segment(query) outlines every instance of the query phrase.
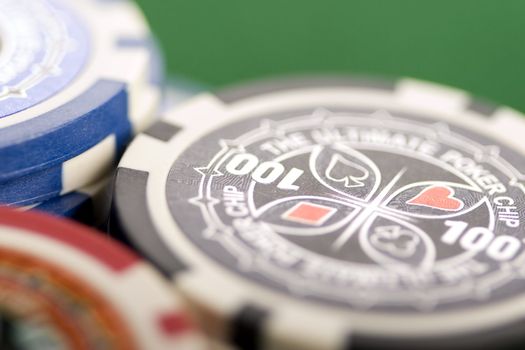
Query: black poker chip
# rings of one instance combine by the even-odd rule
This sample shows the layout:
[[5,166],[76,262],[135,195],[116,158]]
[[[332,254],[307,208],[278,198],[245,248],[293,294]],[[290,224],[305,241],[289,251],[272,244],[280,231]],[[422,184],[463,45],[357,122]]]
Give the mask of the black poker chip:
[[521,139],[525,132],[524,116],[510,108],[482,103],[463,91],[410,79],[391,81],[330,77],[326,78],[297,78],[258,82],[213,94],[204,92],[173,111],[132,143],[118,167],[115,188],[113,228],[173,279],[173,283],[197,308],[208,331],[245,349],[325,349],[390,347],[409,348],[501,346],[523,338],[525,307],[525,261],[523,219],[525,212],[525,147]]

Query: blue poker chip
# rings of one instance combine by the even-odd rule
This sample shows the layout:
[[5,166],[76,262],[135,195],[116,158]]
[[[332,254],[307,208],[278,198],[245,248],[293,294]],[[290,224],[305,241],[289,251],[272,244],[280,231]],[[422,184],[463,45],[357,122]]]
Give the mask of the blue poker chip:
[[[98,180],[113,169],[121,155],[123,149],[129,138],[126,130],[117,130],[84,152],[67,160],[62,163],[11,179],[0,183],[0,204],[22,206],[35,204],[74,191]],[[157,87],[143,90],[141,103],[137,105],[136,109],[141,117],[141,123],[145,126],[153,122],[156,116],[160,97],[160,92]]]
[[50,199],[46,201],[21,208],[24,210],[35,210],[42,211],[55,216],[62,217],[66,217],[93,226],[97,226],[103,224],[106,220],[109,214],[109,209],[111,201],[111,184],[112,176],[108,176],[94,184],[67,194]]
[[55,167],[88,151],[112,135],[115,137],[115,153],[122,149],[133,134],[148,125],[139,111],[143,104],[142,99],[145,90],[152,89],[150,81],[150,63],[155,55],[150,49],[151,33],[138,7],[127,1],[83,0],[2,0],[0,15],[0,160],[0,183]]

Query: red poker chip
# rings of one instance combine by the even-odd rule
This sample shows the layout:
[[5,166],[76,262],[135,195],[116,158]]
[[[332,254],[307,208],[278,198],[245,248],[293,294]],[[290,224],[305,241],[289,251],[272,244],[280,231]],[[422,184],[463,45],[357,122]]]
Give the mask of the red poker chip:
[[9,326],[10,334],[3,335],[0,341],[24,348],[44,342],[60,348],[90,349],[97,348],[126,349],[199,349],[206,346],[202,336],[193,326],[184,310],[182,302],[153,268],[129,250],[96,232],[78,224],[39,213],[18,211],[0,206],[0,320]]

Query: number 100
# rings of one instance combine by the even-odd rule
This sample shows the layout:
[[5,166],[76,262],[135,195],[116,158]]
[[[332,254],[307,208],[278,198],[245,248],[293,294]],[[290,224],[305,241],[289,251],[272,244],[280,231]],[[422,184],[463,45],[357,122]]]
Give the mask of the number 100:
[[458,243],[464,249],[469,251],[478,252],[484,251],[492,259],[498,261],[504,261],[513,258],[521,246],[521,242],[515,237],[507,235],[501,235],[496,237],[492,231],[483,227],[473,227],[468,229],[468,223],[460,221],[451,221],[449,220],[444,222],[449,228],[440,239],[443,243],[451,245]]

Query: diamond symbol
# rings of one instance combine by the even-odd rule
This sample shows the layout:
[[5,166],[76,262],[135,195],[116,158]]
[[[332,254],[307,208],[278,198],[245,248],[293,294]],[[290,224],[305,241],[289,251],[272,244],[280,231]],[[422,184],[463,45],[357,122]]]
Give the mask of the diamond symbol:
[[326,206],[307,202],[300,202],[294,206],[283,214],[281,218],[285,220],[310,225],[320,226],[330,218],[338,209]]

